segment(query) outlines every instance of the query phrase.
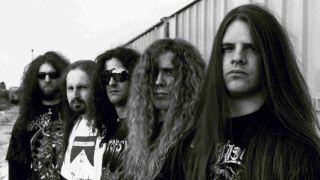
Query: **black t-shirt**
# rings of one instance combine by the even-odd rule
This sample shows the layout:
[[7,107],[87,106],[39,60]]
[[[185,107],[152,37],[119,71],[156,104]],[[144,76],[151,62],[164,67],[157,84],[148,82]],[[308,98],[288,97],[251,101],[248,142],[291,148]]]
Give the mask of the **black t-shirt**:
[[219,144],[217,152],[216,151],[215,156],[209,163],[208,169],[209,173],[209,179],[213,179],[214,177],[220,179],[226,179],[231,180],[240,178],[244,167],[244,161],[246,154],[246,149],[249,144],[251,136],[258,131],[265,131],[271,133],[285,133],[286,131],[282,124],[281,124],[276,116],[271,112],[265,104],[258,111],[245,115],[237,117],[228,118],[226,125],[226,136],[227,142]]
[[[275,146],[282,142],[284,143],[279,145],[282,146],[283,152],[281,152],[283,160],[281,166],[287,168],[281,170],[284,174],[288,173],[296,167],[300,171],[295,173],[300,177],[307,177],[307,179],[318,175],[314,171],[312,174],[304,171],[304,169],[315,171],[319,171],[319,162],[313,162],[313,160],[319,161],[319,155],[314,148],[300,140],[295,136],[281,123],[279,118],[269,109],[267,105],[264,105],[257,111],[247,115],[227,119],[227,129],[229,129],[226,134],[226,138],[227,142],[219,144],[217,152],[213,153],[212,159],[208,164],[208,179],[225,179],[230,180],[241,179],[242,172],[244,171],[247,166],[256,166],[253,164],[249,164],[245,162],[249,159],[259,159],[261,155],[257,152],[255,157],[246,157],[250,144],[250,151],[256,151],[256,147],[263,147],[258,144],[264,144],[264,142],[255,142],[250,141],[254,138],[262,139],[270,141],[270,144],[267,148],[270,159],[264,164],[278,162],[275,158],[276,154],[278,158],[279,156]],[[274,176],[275,180],[278,178],[275,174],[276,170],[270,170],[270,177]],[[297,158],[295,154],[303,154],[306,154],[305,159]],[[300,162],[304,163],[304,165],[300,165]],[[294,159],[294,162],[288,162]]]
[[127,119],[119,119],[117,126],[117,130],[110,140],[106,143],[106,149],[103,156],[103,172],[101,180],[102,179],[118,179],[119,177],[119,171],[121,171],[121,164],[123,152],[127,149],[128,144],[127,142],[128,128],[126,123]]
[[[47,127],[52,122],[59,120],[59,115],[60,105],[47,106],[43,105],[38,110],[38,114],[34,119],[30,120],[25,120],[24,117],[18,117],[13,129],[11,135],[10,141],[6,158],[9,162],[9,179],[16,179],[13,177],[18,177],[18,179],[22,178],[27,179],[31,176],[31,165],[33,160],[32,155],[35,152],[30,149],[34,148],[33,150],[39,149],[43,149],[48,143],[38,144],[33,144],[38,147],[31,147],[31,139],[36,135],[43,134],[41,130]],[[27,126],[23,126],[24,122],[22,121],[28,121],[26,125]],[[37,140],[37,137],[33,138]],[[33,170],[35,167],[33,165]]]

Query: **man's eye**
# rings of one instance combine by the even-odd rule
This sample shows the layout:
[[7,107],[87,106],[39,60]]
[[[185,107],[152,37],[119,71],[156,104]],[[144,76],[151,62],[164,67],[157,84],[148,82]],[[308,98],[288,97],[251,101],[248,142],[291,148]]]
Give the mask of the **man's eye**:
[[68,92],[69,91],[73,90],[73,87],[67,87]]
[[172,76],[174,74],[173,71],[168,71],[165,73],[169,76]]
[[81,86],[77,87],[80,89],[87,89],[87,86]]
[[249,51],[256,51],[257,50],[256,47],[252,46],[251,46],[246,49]]
[[231,46],[226,46],[222,48],[222,51],[223,53],[232,51],[233,49],[233,47]]

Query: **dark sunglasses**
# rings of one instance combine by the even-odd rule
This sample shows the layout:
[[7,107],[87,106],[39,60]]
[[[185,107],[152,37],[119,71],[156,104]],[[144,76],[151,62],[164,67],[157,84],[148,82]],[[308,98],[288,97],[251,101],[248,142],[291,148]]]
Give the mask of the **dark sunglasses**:
[[43,72],[39,72],[41,73],[38,73],[37,78],[40,79],[45,79],[46,75],[48,75],[51,79],[55,79],[59,78],[60,74],[56,72],[51,72],[47,73]]
[[102,78],[101,76],[102,82],[104,85],[108,85],[110,81],[111,77],[112,77],[118,82],[123,82],[127,80],[128,80],[129,76],[128,72],[125,71],[125,70],[119,73],[112,73],[113,70],[104,70],[102,73]]

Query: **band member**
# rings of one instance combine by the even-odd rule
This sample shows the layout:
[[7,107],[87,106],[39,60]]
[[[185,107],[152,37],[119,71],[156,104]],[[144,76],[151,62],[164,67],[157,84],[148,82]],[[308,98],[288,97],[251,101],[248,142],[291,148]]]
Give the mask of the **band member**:
[[118,118],[117,129],[114,135],[108,143],[104,156],[103,164],[104,168],[103,178],[108,179],[112,178],[119,179],[119,173],[117,172],[121,170],[120,163],[121,165],[121,156],[123,152],[127,146],[127,137],[128,131],[127,124],[129,111],[129,107],[128,101],[130,92],[129,92],[131,81],[131,77],[134,68],[139,59],[140,55],[134,50],[129,48],[121,47],[117,47],[117,48],[106,51],[97,57],[96,61],[98,65],[98,75],[100,76],[106,92],[110,101],[114,106],[117,112]]
[[65,129],[64,150],[64,159],[61,170],[61,175],[66,179],[86,179],[95,180],[101,178],[102,170],[102,159],[106,147],[106,143],[115,132],[117,115],[114,108],[110,102],[104,89],[101,84],[101,80],[97,74],[97,65],[93,61],[87,60],[82,60],[71,64],[64,76],[63,87],[65,95],[63,99],[63,104],[65,105],[63,113],[63,118],[66,123]]
[[129,125],[129,135],[128,139],[129,145],[129,150],[127,154],[125,165],[125,172],[130,178],[142,180],[145,179],[174,179],[179,176],[178,167],[173,167],[177,158],[181,155],[175,151],[176,146],[185,132],[189,130],[195,123],[194,118],[194,111],[200,84],[204,76],[204,70],[205,66],[204,62],[196,48],[186,41],[178,39],[163,39],[153,42],[145,51],[141,60],[137,65],[134,72],[131,86]]
[[307,86],[298,68],[292,46],[284,29],[273,15],[262,7],[255,5],[243,5],[230,11],[223,20],[216,34],[206,78],[200,99],[198,116],[199,124],[194,140],[189,162],[191,162],[187,177],[191,179],[242,179],[246,180],[267,179],[320,179],[320,146],[316,131],[319,127],[311,101]]
[[58,161],[62,158],[61,152],[62,148],[63,130],[63,123],[60,118],[61,104],[61,94],[59,90],[59,77],[70,63],[63,56],[56,52],[51,51],[39,56],[31,62],[25,72],[21,86],[20,107],[20,112],[13,129],[6,158],[9,164],[9,179],[44,179],[59,177],[59,165]]

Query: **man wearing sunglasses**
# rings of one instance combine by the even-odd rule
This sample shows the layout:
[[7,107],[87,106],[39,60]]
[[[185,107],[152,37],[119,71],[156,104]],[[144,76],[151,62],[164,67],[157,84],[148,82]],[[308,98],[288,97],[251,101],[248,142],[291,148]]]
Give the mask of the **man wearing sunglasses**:
[[[131,75],[135,65],[137,63],[140,56],[135,50],[123,47],[117,47],[117,48],[106,51],[97,57],[96,61],[98,65],[98,73],[100,74],[101,80],[105,87],[108,97],[110,101],[114,106],[117,112],[118,118],[118,122],[116,132],[112,139],[108,143],[106,154],[105,152],[104,166],[108,167],[103,175],[106,179],[111,178],[111,175],[116,176],[118,173],[114,173],[119,166],[120,162],[120,154],[126,147],[127,141],[126,143],[127,129],[126,122],[128,118],[129,109],[128,108],[128,101]],[[118,147],[115,151],[114,147]]]
[[14,126],[6,158],[9,164],[9,179],[27,179],[31,178],[36,179],[45,179],[51,177],[55,178],[58,174],[58,161],[62,144],[61,142],[63,133],[62,128],[63,124],[59,116],[61,100],[59,88],[59,77],[70,63],[63,56],[56,52],[51,51],[39,56],[30,63],[24,73],[23,80],[21,85],[20,106],[20,111],[19,116]]

